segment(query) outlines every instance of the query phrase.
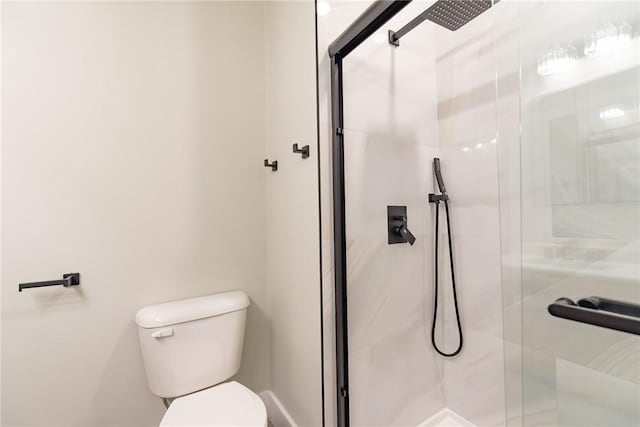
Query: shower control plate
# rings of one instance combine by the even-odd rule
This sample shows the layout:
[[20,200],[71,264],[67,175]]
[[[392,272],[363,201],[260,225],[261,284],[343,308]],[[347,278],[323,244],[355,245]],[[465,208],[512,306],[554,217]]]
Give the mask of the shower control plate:
[[406,240],[396,231],[402,226],[407,226],[407,206],[387,206],[388,230],[388,244],[406,243]]

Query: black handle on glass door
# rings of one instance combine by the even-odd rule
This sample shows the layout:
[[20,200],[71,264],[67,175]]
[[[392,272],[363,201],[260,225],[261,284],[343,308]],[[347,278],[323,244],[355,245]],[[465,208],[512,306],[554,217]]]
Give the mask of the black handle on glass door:
[[568,298],[560,298],[548,306],[548,311],[553,316],[633,334],[640,335],[640,305],[594,296],[581,299],[576,303],[572,300]]

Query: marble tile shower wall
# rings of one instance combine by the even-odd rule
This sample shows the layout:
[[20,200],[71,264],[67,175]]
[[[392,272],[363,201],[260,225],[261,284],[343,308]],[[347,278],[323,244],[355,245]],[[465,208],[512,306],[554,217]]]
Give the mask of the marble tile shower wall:
[[[495,15],[493,9],[454,32],[438,28],[436,35],[437,55],[437,71],[438,121],[440,154],[444,177],[451,200],[451,215],[456,275],[460,307],[465,337],[465,346],[461,356],[445,360],[445,405],[477,426],[505,426],[504,340],[503,335],[499,192],[497,150],[496,62],[494,44]],[[447,262],[447,246],[440,247],[440,271],[444,272],[440,285],[442,289],[447,289],[445,296],[445,346],[455,348],[458,339]],[[441,240],[446,239],[446,230],[441,228]]]
[[[504,397],[500,253],[496,135],[495,75],[490,24],[468,28],[459,39],[427,22],[401,41],[401,48],[392,48],[386,41],[386,29],[397,29],[423,11],[430,2],[413,2],[346,59],[344,72],[345,141],[351,421],[353,425],[416,426],[446,406],[479,426],[504,426]],[[329,80],[330,63],[325,49],[369,4],[365,2],[333,1],[328,14],[318,16],[320,131],[325,380],[325,411],[328,426],[335,421],[334,319]],[[442,157],[446,183],[453,199],[452,211],[458,279],[467,342],[463,354],[454,360],[444,360],[431,348],[430,333],[433,298],[433,207],[426,204],[426,195],[435,190],[432,174],[432,157]],[[408,206],[409,227],[418,239],[415,245],[387,245],[386,205]],[[437,338],[450,349],[457,343],[452,310],[447,308]],[[449,287],[449,276],[444,274],[442,285]],[[450,294],[441,303],[449,305]]]

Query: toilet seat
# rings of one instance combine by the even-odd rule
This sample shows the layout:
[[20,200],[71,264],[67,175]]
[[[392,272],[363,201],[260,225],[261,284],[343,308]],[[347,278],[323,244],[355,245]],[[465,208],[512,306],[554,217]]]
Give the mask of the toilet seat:
[[225,383],[191,394],[177,398],[170,405],[160,423],[160,427],[185,427],[189,426],[224,427],[238,426],[259,427],[267,427],[267,417],[265,405],[259,396],[238,382],[233,381]]

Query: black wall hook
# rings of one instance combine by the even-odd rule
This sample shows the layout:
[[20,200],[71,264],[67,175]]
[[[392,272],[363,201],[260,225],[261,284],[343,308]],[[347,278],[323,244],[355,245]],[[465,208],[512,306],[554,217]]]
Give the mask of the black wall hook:
[[264,161],[264,165],[265,167],[269,167],[273,170],[271,171],[277,171],[278,169],[278,162],[276,161],[271,162],[273,163],[269,163],[268,159],[265,159]]
[[309,145],[304,145],[300,150],[297,143],[294,143],[292,149],[293,147],[293,153],[301,153],[303,159],[309,157],[310,150]]

